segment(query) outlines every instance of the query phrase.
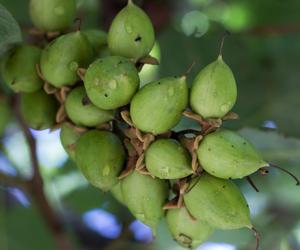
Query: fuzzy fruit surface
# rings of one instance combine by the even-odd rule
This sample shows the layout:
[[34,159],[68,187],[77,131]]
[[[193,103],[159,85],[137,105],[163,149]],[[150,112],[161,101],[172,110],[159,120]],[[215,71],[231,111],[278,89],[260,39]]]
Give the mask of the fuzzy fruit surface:
[[2,63],[2,75],[5,82],[14,92],[22,92],[27,93],[34,92],[42,88],[43,82],[39,77],[36,70],[36,64],[38,64],[40,60],[41,53],[41,49],[34,46],[28,45],[19,45],[18,47],[8,52],[4,59]]
[[91,29],[87,30],[83,30],[82,32],[84,33],[94,49],[95,55],[100,55],[100,53],[107,45],[107,33],[101,30],[95,29]]
[[65,150],[69,156],[74,162],[75,160],[75,147],[78,140],[81,136],[82,134],[77,131],[76,130],[72,125],[68,123],[64,123],[61,127],[60,135],[60,139],[63,146]]
[[236,82],[233,74],[231,70],[227,64],[223,60],[220,55],[217,60],[213,62],[200,71],[196,77],[192,85],[190,97],[190,103],[192,110],[205,118],[221,118],[225,115],[231,110],[235,103],[237,98],[237,91]]
[[172,128],[177,125],[181,118],[181,115],[188,103],[188,89],[186,81],[186,77],[177,78],[175,77],[168,77],[157,81],[149,83],[139,90],[133,98],[130,107],[130,115],[135,126],[142,131],[157,134],[165,133]]
[[0,137],[2,136],[5,130],[11,119],[11,115],[12,111],[6,98],[0,96]]
[[135,171],[121,181],[121,186],[124,199],[125,203],[133,215],[138,219],[147,225],[152,228],[154,235],[157,227],[164,214],[163,207],[167,200],[168,196],[168,185],[166,181],[158,179],[155,179],[149,176],[143,175]]
[[108,45],[110,50],[113,55],[118,55],[130,58],[133,58],[137,60],[149,54],[154,45],[155,40],[155,36],[153,27],[151,21],[144,11],[133,3],[132,1],[128,1],[127,6],[122,9],[117,15],[114,19],[110,27],[108,35]]
[[56,100],[53,96],[48,95],[42,90],[36,92],[24,94],[21,95],[20,106],[21,113],[25,121],[29,127],[38,130],[43,130],[52,127],[55,123],[56,113],[58,109],[58,104]]
[[45,79],[51,84],[56,87],[61,87],[67,85],[73,85],[79,78],[77,74],[77,69],[81,67],[87,67],[89,63],[94,59],[93,50],[92,46],[84,34],[79,31],[74,32],[66,34],[59,37],[49,44],[42,52],[41,59],[40,63],[41,71]]
[[197,151],[198,159],[204,170],[212,175],[220,178],[229,179],[242,178],[255,172],[260,168],[268,166],[269,164],[263,160],[261,156],[250,142],[235,132],[228,130],[222,129],[205,136]]
[[107,131],[91,130],[79,138],[81,139],[78,140],[75,152],[76,163],[88,181],[93,185],[103,190],[103,191],[107,191],[111,188],[118,183],[118,177],[122,169],[125,159],[125,151],[122,144],[120,140],[116,135],[112,133]]
[[194,249],[207,240],[209,236],[213,233],[214,230],[212,226],[205,222],[200,220],[193,220],[184,206],[181,208],[167,210],[166,219],[168,227],[173,237],[181,246]]
[[75,18],[76,12],[76,4],[75,0],[30,0],[29,11],[30,17],[34,25],[39,29],[45,32],[57,31],[61,31],[69,27],[72,23]]
[[170,139],[159,139],[150,145],[146,152],[145,157],[146,166],[149,172],[153,175],[161,179],[177,179],[186,177],[192,174],[191,163],[191,158],[187,150],[182,146],[176,140]]
[[139,88],[139,84],[140,80],[138,74],[138,72],[134,65],[127,59],[122,57],[116,56],[112,56],[97,60],[90,65],[88,69],[84,78],[84,83],[88,96],[93,103],[98,107],[102,109],[109,110],[118,108],[124,106],[130,102],[133,96]]
[[79,86],[72,90],[68,95],[65,102],[65,106],[66,112],[68,116],[75,124],[79,126],[94,127],[111,120],[114,118],[114,112],[107,110],[101,110],[91,103],[85,103],[86,92],[84,86]]
[[194,217],[198,219],[203,220],[212,225],[213,227],[226,230],[244,228],[242,227],[253,228],[250,219],[250,212],[246,201],[243,195],[238,188],[233,182],[208,175],[210,174],[205,174],[195,179],[191,183],[192,187],[198,180],[198,182],[190,191],[185,194],[184,199],[187,208]]

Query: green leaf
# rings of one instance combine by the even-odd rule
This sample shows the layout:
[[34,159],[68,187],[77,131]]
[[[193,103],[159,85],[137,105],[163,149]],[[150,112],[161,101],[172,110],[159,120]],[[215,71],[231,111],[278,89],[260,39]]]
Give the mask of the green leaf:
[[14,18],[6,8],[0,4],[0,55],[7,51],[11,46],[22,41],[22,37],[21,30],[17,22]]

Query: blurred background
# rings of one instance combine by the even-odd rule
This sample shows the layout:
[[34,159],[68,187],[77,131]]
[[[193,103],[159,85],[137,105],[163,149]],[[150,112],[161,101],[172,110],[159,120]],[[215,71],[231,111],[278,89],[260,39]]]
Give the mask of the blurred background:
[[[267,160],[275,163],[289,170],[300,177],[300,12],[300,0],[147,0],[135,0],[150,16],[155,26],[157,38],[156,44],[151,54],[160,60],[160,66],[145,66],[141,74],[142,83],[146,83],[159,77],[184,74],[193,62],[196,62],[188,77],[190,85],[198,71],[217,57],[222,37],[226,29],[232,34],[226,38],[223,53],[224,59],[234,72],[238,85],[238,101],[234,109],[240,116],[240,120],[228,122],[225,126],[237,130],[255,144]],[[89,185],[78,171],[74,163],[69,160],[60,143],[59,130],[53,132],[47,131],[32,131],[37,142],[37,149],[46,195],[50,203],[59,215],[59,219],[66,231],[66,236],[72,241],[73,249],[100,250],[134,249],[165,250],[182,250],[172,239],[162,221],[156,239],[153,239],[150,229],[138,221],[108,193],[103,193]],[[293,179],[278,170],[272,170],[266,177],[255,173],[252,178],[261,191],[256,193],[245,180],[237,181],[243,191],[250,206],[254,224],[261,234],[261,250],[300,250],[300,191]],[[2,186],[0,177],[0,250],[56,250],[53,233],[35,202],[19,188]],[[12,176],[30,177],[32,173],[28,145],[13,116],[11,122],[0,142],[0,172]],[[82,20],[82,28],[97,28],[107,30],[112,19],[119,10],[126,4],[126,0],[78,0],[78,15]],[[251,231],[246,230],[218,231],[206,243],[197,250],[246,250],[255,248],[255,240]],[[1,4],[9,10],[24,30],[31,27],[28,15],[28,0],[0,0]],[[188,127],[190,121],[182,120],[177,129]],[[2,84],[2,91],[7,91]],[[31,39],[24,34],[24,38]]]

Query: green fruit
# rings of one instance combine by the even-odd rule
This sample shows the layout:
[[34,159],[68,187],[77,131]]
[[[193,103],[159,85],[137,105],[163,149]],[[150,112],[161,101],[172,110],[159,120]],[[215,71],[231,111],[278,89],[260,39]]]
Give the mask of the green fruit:
[[57,31],[61,31],[67,28],[71,25],[75,18],[76,12],[76,4],[75,0],[30,0],[29,11],[30,17],[34,25],[41,30],[46,32]]
[[11,113],[12,111],[10,107],[8,102],[7,102],[6,98],[0,96],[0,137],[2,136],[5,130],[11,119]]
[[53,96],[48,95],[42,90],[35,92],[21,95],[20,106],[20,110],[23,117],[28,126],[34,129],[39,130],[50,128],[55,125],[55,121],[56,115],[58,108],[58,104],[56,100]]
[[41,59],[40,63],[41,71],[44,77],[48,82],[56,87],[61,87],[67,85],[73,85],[79,78],[77,74],[77,69],[83,67],[87,67],[89,63],[94,59],[93,50],[92,46],[86,37],[82,32],[78,31],[77,32],[69,33],[65,35],[61,36],[48,45],[42,52]]
[[134,124],[137,128],[145,132],[149,132],[155,134],[165,133],[176,125],[180,121],[182,112],[184,111],[188,103],[188,89],[186,81],[186,77],[177,78],[175,77],[170,77],[149,83],[139,90],[132,100],[130,110],[131,117]]
[[220,55],[217,60],[207,66],[199,72],[194,81],[191,89],[190,102],[192,110],[205,118],[221,118],[225,115],[231,110],[235,103],[237,98],[237,89],[235,79],[233,74],[231,70],[228,66],[223,60]]
[[150,145],[146,152],[145,156],[145,160],[146,166],[149,172],[153,175],[159,178],[164,179],[178,179],[186,177],[192,174],[191,163],[191,158],[187,150],[183,147],[176,140],[170,139],[159,139]]
[[129,103],[139,87],[139,79],[138,72],[134,65],[127,59],[117,56],[111,56],[103,59],[99,59],[92,63],[88,69],[85,76],[84,81],[85,87],[88,95],[90,99],[97,107],[108,110],[118,108],[124,106]]
[[257,152],[251,143],[235,132],[227,130],[219,130],[207,135],[201,143],[197,151],[198,159],[202,167],[210,174],[220,178],[229,179],[242,178],[251,174],[263,167],[269,166],[269,164],[263,160],[261,155]]
[[93,29],[88,29],[90,30],[86,30],[82,31],[86,36],[93,47],[95,54],[100,55],[100,53],[107,45],[107,33],[101,30]]
[[150,227],[151,227],[155,235],[157,226],[164,215],[163,207],[167,200],[168,196],[168,185],[166,181],[158,179],[155,179],[149,176],[143,175],[135,171],[134,172],[121,181],[121,185],[123,196],[125,203],[133,215],[138,219]]
[[114,196],[116,200],[120,202],[121,204],[125,205],[124,197],[122,192],[121,183],[122,182],[118,182],[117,184],[112,187],[110,191],[111,191],[112,195]]
[[250,219],[250,212],[246,200],[238,188],[233,182],[211,176],[205,173],[204,175],[193,180],[190,185],[191,185],[192,189],[184,195],[184,201],[189,212],[196,218],[205,221],[214,227],[220,229],[236,229],[246,227],[251,229],[252,225]]
[[75,154],[76,162],[83,174],[91,184],[105,191],[107,191],[111,188],[118,183],[118,177],[122,169],[125,159],[125,151],[120,140],[116,135],[112,133],[107,131],[91,130],[80,137],[77,143]]
[[129,0],[127,6],[120,11],[114,19],[110,27],[108,35],[108,45],[110,50],[112,54],[137,59],[144,57],[149,54],[154,45],[155,40],[155,36],[153,27],[151,21],[144,11],[137,6],[130,0]]
[[83,86],[79,86],[71,91],[68,95],[65,102],[65,106],[66,112],[70,120],[74,122],[76,125],[81,126],[94,127],[111,120],[114,118],[114,112],[106,110],[101,110],[91,103],[85,103],[86,92]]
[[61,142],[65,150],[68,154],[70,158],[74,161],[75,161],[75,145],[80,137],[81,137],[82,133],[80,133],[74,129],[75,128],[68,123],[64,123],[61,128],[60,137]]
[[212,226],[205,222],[200,220],[193,220],[184,206],[183,208],[168,210],[166,217],[167,224],[170,231],[173,237],[181,246],[194,249],[207,240],[209,236],[213,233],[214,230]]
[[41,51],[40,49],[34,46],[28,45],[21,45],[16,48],[10,51],[5,57],[1,67],[2,73],[3,78],[5,82],[13,91],[18,92],[23,92],[27,93],[34,92],[42,88],[43,82],[39,77],[36,70],[36,64],[38,64],[40,59]]

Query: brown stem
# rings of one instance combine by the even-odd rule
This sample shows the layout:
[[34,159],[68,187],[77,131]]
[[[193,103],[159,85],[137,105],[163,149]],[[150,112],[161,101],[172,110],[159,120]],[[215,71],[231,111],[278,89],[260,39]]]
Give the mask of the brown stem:
[[0,172],[0,185],[9,186],[14,186],[22,188],[24,190],[28,189],[27,188],[27,182],[21,178],[17,176],[11,176],[4,173]]
[[30,152],[31,162],[33,174],[31,179],[28,182],[29,192],[34,200],[38,208],[50,230],[52,234],[56,244],[58,250],[71,250],[72,248],[71,244],[68,238],[66,237],[64,228],[60,221],[60,219],[53,209],[50,205],[46,197],[43,187],[43,180],[39,170],[39,164],[36,151],[36,142],[30,130],[23,119],[19,109],[19,99],[17,95],[13,100],[13,106],[17,122],[18,122],[25,136],[29,146]]

